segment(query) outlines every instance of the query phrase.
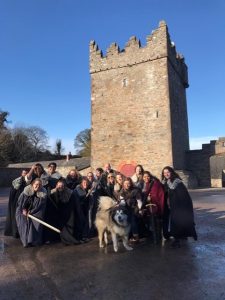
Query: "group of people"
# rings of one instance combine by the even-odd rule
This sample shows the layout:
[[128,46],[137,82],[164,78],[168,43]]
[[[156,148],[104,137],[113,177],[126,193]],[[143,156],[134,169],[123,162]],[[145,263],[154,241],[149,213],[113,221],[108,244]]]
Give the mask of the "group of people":
[[[111,168],[110,162],[102,168],[98,168],[94,172],[88,172],[86,176],[81,176],[77,169],[71,169],[65,178],[58,172],[56,162],[51,162],[45,172],[42,165],[38,163],[32,166],[28,172],[23,170],[20,177],[13,180],[10,192],[6,222],[5,235],[20,238],[24,247],[33,246],[61,241],[67,245],[85,243],[96,234],[95,219],[98,208],[98,201],[100,196],[108,196],[114,199],[117,206],[122,205],[127,208],[131,224],[130,243],[137,243],[142,236],[151,236],[155,242],[161,241],[162,236],[166,239],[173,237],[171,246],[175,248],[180,247],[180,240],[191,236],[197,241],[197,235],[195,229],[193,206],[191,198],[179,175],[169,166],[163,168],[161,181],[148,171],[144,170],[142,165],[137,165],[133,177],[127,177]],[[44,226],[32,217],[38,218],[53,227]]]

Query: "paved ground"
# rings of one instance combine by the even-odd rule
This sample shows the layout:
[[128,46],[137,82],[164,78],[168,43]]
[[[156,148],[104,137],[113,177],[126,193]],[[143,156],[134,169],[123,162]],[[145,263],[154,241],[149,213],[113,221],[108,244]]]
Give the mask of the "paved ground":
[[191,192],[194,204],[199,241],[195,242],[191,240],[184,242],[181,249],[170,249],[168,242],[155,246],[150,241],[137,245],[131,253],[120,248],[119,253],[114,253],[111,245],[105,250],[99,250],[96,238],[86,245],[70,246],[66,247],[60,244],[24,249],[19,240],[3,237],[2,232],[4,224],[8,189],[0,190],[0,293],[0,300],[23,299],[80,299],[96,299],[100,300],[123,299],[153,299],[162,300],[166,299],[177,300],[185,299],[196,300],[209,299],[207,300],[225,299],[225,189],[217,190],[196,190]]

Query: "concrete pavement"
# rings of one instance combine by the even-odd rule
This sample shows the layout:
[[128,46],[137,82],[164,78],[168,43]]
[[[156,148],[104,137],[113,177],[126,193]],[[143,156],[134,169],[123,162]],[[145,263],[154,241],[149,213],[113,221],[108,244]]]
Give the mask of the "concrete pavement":
[[216,190],[212,189],[191,191],[195,209],[196,224],[199,240],[196,242],[191,239],[184,241],[180,249],[171,249],[168,242],[164,242],[160,245],[155,245],[149,240],[136,245],[134,250],[130,252],[125,251],[121,245],[119,253],[114,253],[111,245],[101,251],[98,247],[97,238],[86,244],[75,246],[65,246],[58,244],[24,249],[19,240],[4,237],[2,231],[4,224],[8,189],[0,190],[0,227],[1,231],[0,240],[0,300],[23,299],[96,299],[100,300],[121,299],[148,299],[195,300],[203,299],[214,300],[225,299],[225,189]]

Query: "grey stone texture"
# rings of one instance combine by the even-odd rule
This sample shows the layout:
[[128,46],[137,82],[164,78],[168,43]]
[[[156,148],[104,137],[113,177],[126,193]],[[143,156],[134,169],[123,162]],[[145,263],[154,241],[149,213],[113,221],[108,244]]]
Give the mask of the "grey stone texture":
[[170,164],[176,169],[186,169],[185,153],[189,148],[188,124],[187,115],[186,94],[185,90],[188,86],[187,66],[182,55],[178,54],[173,43],[171,42],[166,23],[161,21],[158,28],[147,37],[147,43],[145,47],[141,47],[140,42],[136,37],[131,37],[126,45],[124,50],[120,50],[116,43],[111,44],[105,57],[94,41],[90,41],[90,63],[91,85],[92,127],[91,135],[92,141],[91,163],[92,169],[101,166],[110,161],[114,169],[118,169],[122,162],[127,163],[131,161],[141,164],[158,177],[163,167]]
[[225,168],[225,162],[224,158],[225,152],[225,137],[221,137],[217,140],[213,140],[207,144],[203,144],[201,150],[192,150],[187,152],[186,155],[187,168],[193,172],[197,178],[199,187],[221,187],[224,185],[223,181],[223,171]]
[[[66,173],[69,169],[74,168],[75,168],[80,171],[82,170],[90,167],[90,157],[80,157],[76,158],[73,158],[69,160],[55,160],[54,163],[55,161],[57,165],[57,169],[60,173],[60,169],[62,171],[62,175]],[[26,162],[28,163],[9,164],[8,167],[14,168],[18,167],[19,168],[29,168],[34,164],[37,162]],[[39,161],[38,163],[42,164],[44,168],[47,168],[48,164],[52,162],[53,161]]]
[[214,155],[210,157],[210,166],[211,182],[211,186],[214,187],[225,187],[225,153],[219,153],[221,154]]

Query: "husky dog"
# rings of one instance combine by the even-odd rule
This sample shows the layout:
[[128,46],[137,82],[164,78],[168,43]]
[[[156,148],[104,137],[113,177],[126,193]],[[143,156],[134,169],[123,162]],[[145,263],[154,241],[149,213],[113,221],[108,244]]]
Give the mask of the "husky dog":
[[95,223],[98,231],[99,245],[100,248],[104,248],[103,239],[104,236],[104,241],[106,246],[108,243],[107,233],[110,232],[112,239],[114,251],[117,252],[118,250],[118,237],[119,235],[122,239],[124,247],[128,250],[133,250],[133,248],[128,245],[128,240],[131,224],[130,226],[129,217],[125,206],[119,206],[112,198],[105,196],[101,196],[99,202],[99,206],[98,211],[96,215],[96,219]]

